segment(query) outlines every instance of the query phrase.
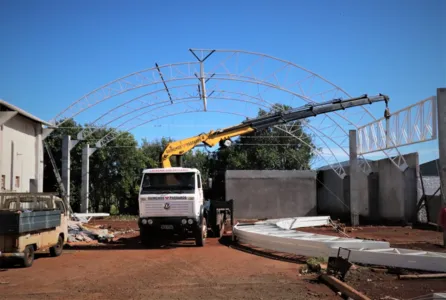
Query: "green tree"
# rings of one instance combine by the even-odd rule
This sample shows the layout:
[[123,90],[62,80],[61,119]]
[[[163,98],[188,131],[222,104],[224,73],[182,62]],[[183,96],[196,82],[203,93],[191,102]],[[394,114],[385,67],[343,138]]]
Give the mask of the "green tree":
[[[127,132],[120,132],[110,128],[97,129],[85,140],[79,142],[71,151],[71,204],[74,211],[79,211],[81,198],[82,164],[82,149],[88,142],[93,149],[97,141],[106,136],[112,134],[118,136],[104,147],[97,148],[94,154],[90,156],[90,211],[98,211],[136,214],[138,210],[137,199],[143,169],[160,167],[161,154],[172,139],[167,137],[152,141],[144,139],[139,147],[133,135]],[[286,125],[300,140],[290,137],[289,134],[275,127],[269,128],[236,138],[234,145],[229,148],[220,149],[210,155],[208,152],[197,149],[188,152],[183,155],[183,166],[196,168],[201,171],[204,181],[210,176],[228,169],[241,170],[251,169],[255,170],[274,169],[282,170],[301,169],[308,169],[314,155],[312,137],[303,130],[301,121],[296,121]],[[70,119],[65,121],[61,127],[54,131],[46,140],[56,161],[59,173],[61,169],[62,152],[61,154],[63,136],[69,135],[74,139],[83,128],[90,126],[89,124],[81,125]],[[44,168],[44,191],[51,192],[59,190],[47,153],[45,151]],[[258,117],[276,111],[292,109],[289,107],[276,104],[270,111],[259,110]],[[172,158],[171,164],[176,167],[176,161]]]
[[[121,213],[126,212],[137,213],[137,197],[142,170],[144,166],[144,156],[137,147],[137,143],[132,134],[125,132],[114,132],[114,129],[105,128],[97,130],[85,140],[78,143],[71,151],[71,181],[70,202],[74,211],[80,211],[82,172],[82,148],[88,143],[94,148],[97,141],[108,134],[117,133],[117,138],[102,148],[98,148],[94,154],[90,156],[90,192],[89,196],[90,202],[90,211],[100,211],[109,212],[112,206],[117,207]],[[62,126],[54,131],[46,140],[58,166],[58,171],[61,171],[61,158],[62,140],[64,136],[69,135],[74,139],[81,130],[89,125],[82,126],[72,120],[67,120]],[[44,191],[53,192],[59,190],[47,153],[45,153],[44,168]]]

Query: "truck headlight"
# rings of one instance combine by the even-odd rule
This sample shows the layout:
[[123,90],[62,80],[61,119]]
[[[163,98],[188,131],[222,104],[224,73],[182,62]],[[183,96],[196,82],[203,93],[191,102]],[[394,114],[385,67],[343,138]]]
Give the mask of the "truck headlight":
[[188,222],[189,225],[192,225],[193,224],[193,220],[191,219],[189,219]]
[[184,226],[187,222],[187,220],[186,219],[182,219],[182,221],[181,221]]
[[142,219],[141,223],[144,225],[148,224],[147,223],[147,220],[146,219]]
[[147,221],[149,225],[152,225],[153,224],[153,220],[152,219],[148,219],[148,221]]

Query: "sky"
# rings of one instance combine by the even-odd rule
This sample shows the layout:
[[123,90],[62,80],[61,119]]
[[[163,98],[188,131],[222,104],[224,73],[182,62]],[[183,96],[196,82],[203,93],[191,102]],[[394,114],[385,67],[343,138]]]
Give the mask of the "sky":
[[[437,87],[446,87],[446,1],[439,0],[421,1],[405,0],[377,1],[320,1],[195,1],[52,1],[5,1],[0,1],[0,98],[9,102],[45,120],[50,120],[82,96],[111,81],[134,72],[153,67],[155,63],[162,64],[195,61],[188,48],[225,49],[237,49],[263,53],[295,63],[326,78],[352,95],[385,93],[391,97],[390,110],[395,111],[436,94]],[[169,134],[176,138],[187,137],[200,131],[216,129],[211,126],[231,125],[237,118],[218,114],[189,114],[159,121],[163,128],[145,127],[132,131],[138,139],[145,137],[151,139]],[[404,148],[405,153],[419,149],[421,161],[427,161],[439,155],[435,141]],[[81,120],[94,120],[97,112],[87,111]],[[381,109],[371,111],[382,117]],[[345,154],[339,153],[339,160],[346,158]],[[185,126],[174,126],[175,122]]]

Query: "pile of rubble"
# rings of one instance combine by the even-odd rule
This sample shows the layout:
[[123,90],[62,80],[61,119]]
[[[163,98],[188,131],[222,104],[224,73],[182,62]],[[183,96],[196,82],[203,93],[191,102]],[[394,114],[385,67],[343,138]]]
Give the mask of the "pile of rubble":
[[81,242],[90,242],[94,240],[101,242],[108,242],[112,241],[115,235],[111,233],[106,229],[95,228],[95,227],[85,225],[83,222],[77,221],[69,221],[68,226],[68,243]]

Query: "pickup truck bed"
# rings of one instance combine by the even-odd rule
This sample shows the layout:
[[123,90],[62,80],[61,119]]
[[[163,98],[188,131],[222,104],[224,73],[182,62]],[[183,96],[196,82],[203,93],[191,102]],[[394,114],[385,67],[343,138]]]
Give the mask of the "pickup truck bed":
[[22,211],[0,210],[0,235],[7,234],[19,234],[53,228],[60,226],[61,222],[61,211],[57,210]]

